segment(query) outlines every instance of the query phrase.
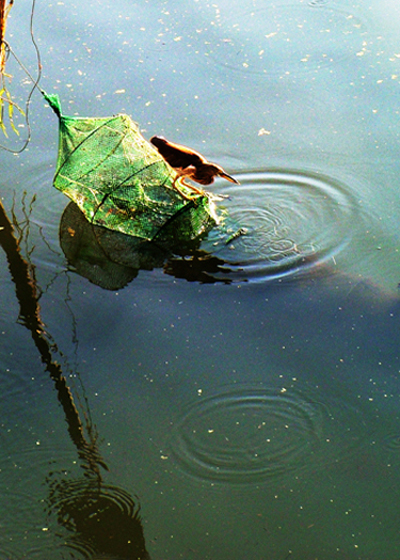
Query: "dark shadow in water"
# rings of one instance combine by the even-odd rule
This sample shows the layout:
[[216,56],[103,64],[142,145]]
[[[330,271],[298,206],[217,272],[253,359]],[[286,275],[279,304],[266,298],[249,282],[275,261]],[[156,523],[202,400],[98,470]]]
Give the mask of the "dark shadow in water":
[[216,276],[229,274],[231,270],[226,262],[219,258],[201,249],[197,249],[192,252],[192,254],[184,256],[171,256],[164,265],[163,269],[165,273],[174,277],[202,283],[214,283],[221,282],[225,284],[230,284],[232,279],[222,276]]
[[[104,289],[113,290],[122,289],[138,276],[139,270],[163,269],[164,273],[179,279],[206,284],[217,283],[230,284],[234,282],[248,282],[252,273],[252,268],[258,273],[259,263],[250,268],[244,263],[225,260],[207,250],[201,248],[202,239],[177,246],[160,242],[156,240],[151,242],[91,224],[85,217],[75,203],[71,202],[66,208],[61,218],[59,231],[61,247],[67,259],[70,269]],[[275,264],[271,261],[268,266],[268,271],[263,271],[263,280],[271,280],[305,271],[319,263],[317,256],[298,254],[295,261],[283,259]],[[245,235],[246,228],[221,228],[224,247],[228,250],[232,242],[232,248],[235,240]],[[221,238],[215,245],[221,246]],[[207,244],[212,247],[212,238]]]
[[145,560],[150,558],[146,548],[140,516],[140,507],[126,491],[113,485],[104,484],[101,480],[90,476],[86,478],[71,480],[55,480],[50,483],[50,492],[49,503],[51,513],[55,514],[59,524],[68,530],[73,535],[66,541],[69,547],[80,552],[85,558],[95,558],[104,557],[117,560]]
[[59,524],[72,534],[66,541],[67,546],[78,551],[86,558],[104,557],[118,559],[130,560],[148,559],[142,525],[139,513],[140,505],[125,491],[115,486],[103,483],[102,469],[109,470],[102,458],[97,445],[98,437],[96,430],[85,413],[83,422],[61,366],[54,357],[58,349],[47,332],[40,316],[39,291],[36,284],[33,267],[21,256],[20,243],[15,234],[15,229],[0,201],[0,245],[5,252],[20,308],[19,320],[30,332],[35,345],[54,385],[65,415],[69,435],[77,450],[81,465],[84,470],[84,476],[74,480],[64,478],[59,474],[50,474],[48,482],[50,489],[48,504],[48,511],[55,516]]
[[60,243],[71,269],[103,288],[113,290],[122,288],[134,279],[140,270],[163,269],[164,273],[192,282],[211,283],[268,282],[307,275],[310,271],[330,264],[354,236],[360,235],[364,220],[357,201],[348,186],[320,173],[279,168],[270,168],[239,174],[240,185],[230,186],[225,208],[219,207],[217,223],[211,228],[207,227],[195,240],[183,243],[184,236],[179,226],[179,216],[167,222],[150,241],[116,232],[90,223],[74,202],[67,205],[60,222]]
[[201,240],[194,241],[190,244],[176,246],[155,240],[151,242],[91,224],[85,217],[76,204],[71,201],[66,208],[61,218],[59,231],[60,239],[60,244],[71,269],[95,284],[105,289],[114,290],[123,288],[137,276],[140,270],[152,270],[156,268],[163,268],[165,273],[179,278],[202,283],[228,283],[232,281],[228,276],[231,271],[224,261],[219,258],[199,249]]

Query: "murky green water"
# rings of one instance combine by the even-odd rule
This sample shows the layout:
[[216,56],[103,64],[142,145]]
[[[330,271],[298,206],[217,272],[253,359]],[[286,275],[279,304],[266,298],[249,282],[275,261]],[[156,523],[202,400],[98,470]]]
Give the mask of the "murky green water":
[[[128,239],[103,235],[81,224],[75,244],[65,242],[65,233],[79,219],[66,197],[51,187],[57,153],[57,118],[36,91],[30,109],[32,141],[19,157],[1,150],[1,269],[0,560],[82,558],[313,560],[399,560],[400,426],[399,342],[400,222],[399,154],[400,8],[391,0],[357,3],[328,0],[265,2],[105,2],[93,0],[81,4],[37,2],[33,25],[43,64],[42,89],[59,94],[66,114],[104,116],[125,112],[138,122],[146,139],[157,133],[197,149],[240,180],[239,186],[219,181],[209,189],[230,196],[218,204],[248,233],[229,241],[216,228],[193,256],[170,255],[147,262],[140,271]],[[29,37],[30,5],[15,2],[8,24],[7,39],[20,60],[35,74],[35,53]],[[6,68],[14,76],[10,89],[22,105],[30,89],[29,82],[11,55]],[[18,149],[27,132],[20,120],[21,140],[10,135],[7,146]]]

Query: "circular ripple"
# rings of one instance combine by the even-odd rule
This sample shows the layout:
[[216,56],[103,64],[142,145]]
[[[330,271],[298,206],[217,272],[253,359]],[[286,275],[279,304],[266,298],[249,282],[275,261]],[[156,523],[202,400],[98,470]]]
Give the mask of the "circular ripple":
[[174,428],[175,443],[174,450],[178,459],[186,471],[205,478],[233,482],[247,482],[278,474],[293,468],[304,460],[318,444],[319,434],[318,408],[291,395],[282,394],[272,391],[249,390],[239,394],[234,392],[222,394],[201,401],[187,410]]
[[[56,552],[57,548],[61,548],[58,543],[54,542],[54,539],[50,533],[44,530],[40,531],[37,527],[38,521],[37,517],[35,522],[29,526],[22,527],[16,524],[17,520],[14,519],[14,522],[5,534],[10,542],[9,546],[2,544],[0,546],[0,560],[20,560],[23,558],[29,558],[29,560],[43,560],[61,558],[65,558],[65,556],[59,556]],[[82,557],[74,556],[75,560],[87,560],[88,556]],[[46,522],[43,518],[43,524]]]
[[236,483],[251,482],[279,475],[302,465],[307,457],[317,448],[320,440],[321,410],[319,406],[305,401],[297,394],[289,394],[271,390],[248,389],[240,392],[232,391],[216,395],[188,407],[173,428],[172,437],[172,449],[177,461],[185,471],[200,478]]
[[395,452],[399,452],[400,450],[400,434],[398,433],[389,433],[383,437],[383,446],[386,450]]
[[[0,560],[16,560],[22,557],[18,554],[15,554],[9,549],[3,545],[1,545],[0,548]],[[22,549],[21,552],[22,554]]]
[[[241,184],[227,189],[230,199],[226,204],[228,218],[223,226],[212,231],[203,246],[230,265],[230,279],[235,280],[263,280],[277,278],[291,274],[303,272],[332,258],[350,241],[357,209],[356,203],[344,186],[330,178],[318,173],[309,173],[286,170],[269,170],[240,175],[236,175]],[[230,236],[240,227],[245,228],[247,233],[232,240]]]
[[355,451],[362,441],[362,436],[354,432],[354,426],[360,426],[360,412],[347,405],[340,398],[340,403],[332,400],[328,405],[292,389],[272,389],[236,388],[199,401],[187,407],[173,427],[170,443],[172,454],[185,472],[205,480],[236,483],[260,482],[280,476],[293,470],[299,471],[336,461]]
[[215,36],[206,42],[213,47],[206,53],[218,63],[239,72],[267,75],[279,75],[317,70],[324,66],[352,57],[362,51],[365,39],[365,25],[355,14],[328,5],[322,1],[314,1],[300,6],[286,5],[272,6],[227,16],[218,14],[210,31]]
[[310,0],[308,4],[311,6],[316,7],[322,6],[328,3],[330,1],[328,0]]

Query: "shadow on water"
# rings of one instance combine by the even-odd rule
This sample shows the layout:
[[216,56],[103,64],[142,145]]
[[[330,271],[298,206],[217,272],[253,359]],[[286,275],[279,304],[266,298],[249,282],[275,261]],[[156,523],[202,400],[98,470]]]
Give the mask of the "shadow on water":
[[[165,273],[175,277],[202,283],[264,282],[295,275],[302,275],[310,269],[334,259],[356,233],[355,222],[362,223],[357,205],[346,186],[331,178],[320,173],[280,169],[262,169],[238,175],[241,185],[230,186],[227,190],[229,198],[219,210],[221,217],[220,223],[200,239],[182,245],[171,238],[171,242],[156,238],[151,242],[90,224],[73,202],[68,205],[61,218],[59,232],[61,246],[71,268],[97,285],[110,290],[120,289],[134,279],[141,270],[163,269]],[[253,196],[248,199],[249,191]]]
[[227,283],[231,282],[228,276],[230,269],[225,267],[225,262],[200,249],[200,240],[179,248],[155,242],[150,242],[91,224],[73,202],[66,207],[60,222],[60,243],[71,269],[95,284],[105,289],[112,290],[120,289],[135,279],[140,270],[152,270],[156,268],[163,268],[166,273],[179,278],[206,283],[222,282]]
[[104,482],[102,471],[109,471],[98,449],[98,434],[90,419],[90,413],[83,411],[83,421],[61,366],[56,360],[57,348],[49,335],[41,318],[39,301],[40,295],[36,282],[33,267],[21,256],[20,241],[15,234],[15,229],[0,202],[0,244],[5,253],[19,304],[19,320],[30,332],[34,343],[54,385],[60,403],[64,412],[70,438],[76,448],[84,475],[74,480],[69,479],[60,473],[50,473],[48,480],[49,488],[48,513],[55,516],[59,525],[72,534],[65,541],[69,548],[80,552],[85,558],[144,559],[150,558],[147,552],[139,511],[141,506],[125,490]]

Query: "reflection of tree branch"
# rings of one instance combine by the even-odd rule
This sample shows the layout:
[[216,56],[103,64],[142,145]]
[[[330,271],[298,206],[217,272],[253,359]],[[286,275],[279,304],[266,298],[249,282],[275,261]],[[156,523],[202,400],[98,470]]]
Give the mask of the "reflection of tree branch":
[[20,240],[16,238],[14,228],[0,201],[0,245],[5,252],[10,272],[16,288],[16,293],[20,308],[19,320],[28,329],[54,384],[67,421],[69,434],[78,451],[79,456],[86,471],[85,477],[74,480],[61,478],[49,480],[50,487],[49,510],[57,515],[58,523],[73,534],[66,544],[70,547],[81,552],[86,558],[103,557],[127,560],[148,560],[149,556],[147,552],[139,512],[140,508],[127,492],[117,487],[104,484],[99,467],[107,468],[99,453],[96,434],[89,421],[87,427],[87,437],[70,389],[60,365],[52,356],[55,347],[46,331],[40,316],[39,298],[33,270],[20,253]]
[[67,546],[82,553],[85,558],[107,558],[115,560],[149,560],[139,514],[140,510],[128,493],[117,487],[98,483],[89,479],[80,479],[76,480],[62,480],[55,483],[50,483],[50,509],[55,511],[59,523],[72,533]]
[[42,361],[55,384],[59,400],[63,408],[66,418],[71,439],[85,460],[90,462],[88,467],[98,474],[98,464],[100,463],[104,465],[95,447],[95,442],[88,442],[85,437],[82,423],[71,392],[63,375],[61,367],[52,357],[52,345],[48,337],[43,323],[40,317],[40,310],[37,289],[28,264],[21,255],[19,244],[14,235],[14,229],[5,212],[4,208],[0,201],[0,244],[6,253],[9,269],[16,288],[16,293],[20,306],[20,321],[31,333],[34,342],[40,354]]

